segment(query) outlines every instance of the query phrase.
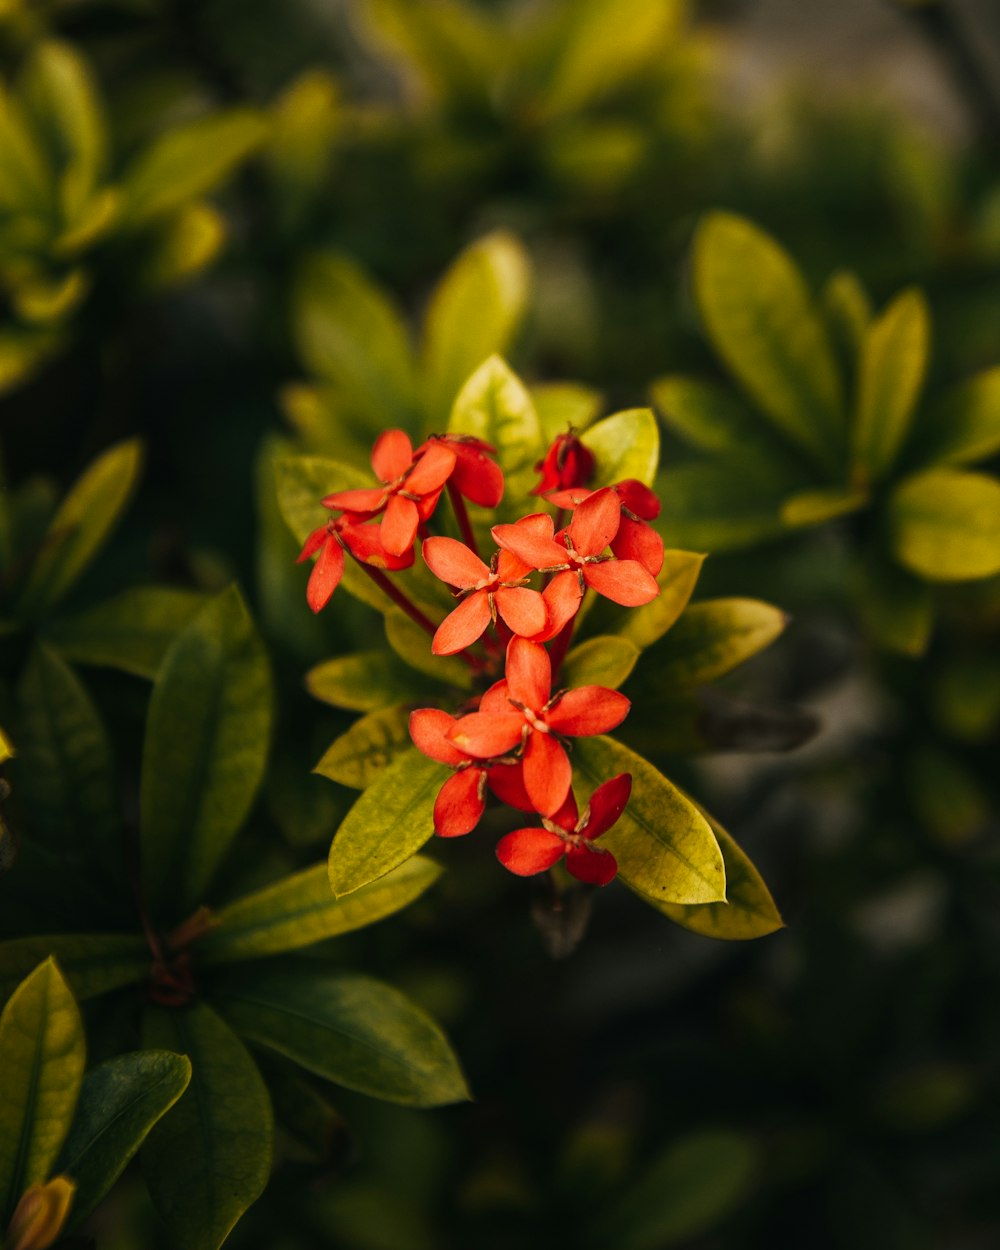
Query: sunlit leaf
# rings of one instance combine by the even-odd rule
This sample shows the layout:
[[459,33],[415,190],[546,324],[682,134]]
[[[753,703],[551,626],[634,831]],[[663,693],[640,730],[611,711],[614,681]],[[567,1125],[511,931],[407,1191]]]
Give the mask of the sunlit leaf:
[[715,680],[739,665],[775,640],[785,628],[787,617],[779,609],[758,600],[731,598],[702,601],[688,607],[667,634],[648,652],[643,668],[643,689],[670,690],[687,688]]
[[649,603],[625,613],[618,630],[619,635],[642,649],[650,646],[672,628],[687,606],[701,571],[706,556],[700,553],[667,549],[664,553],[664,563],[657,580],[661,593]]
[[560,673],[560,684],[570,687],[596,685],[615,690],[624,683],[631,673],[640,655],[640,648],[627,638],[613,635],[601,635],[587,640],[570,650],[566,657]]
[[318,699],[344,709],[365,712],[386,708],[403,703],[412,704],[439,699],[443,688],[440,684],[430,681],[391,653],[373,650],[356,652],[317,665],[306,674],[305,684],[310,693]]
[[226,219],[213,207],[198,200],[180,206],[161,222],[144,251],[142,263],[135,276],[137,283],[147,289],[155,291],[171,287],[188,279],[212,263],[225,244],[227,233]]
[[313,770],[343,786],[359,789],[364,789],[376,779],[382,770],[410,745],[409,724],[410,707],[405,706],[393,706],[373,711],[362,717],[331,744]]
[[581,436],[581,441],[595,455],[596,463],[592,487],[608,485],[625,480],[634,479],[651,486],[654,482],[659,462],[659,433],[655,418],[650,409],[630,409],[610,416],[588,427]]
[[946,392],[936,401],[928,405],[918,422],[913,441],[913,451],[923,463],[967,464],[984,459],[1000,450],[1000,368],[993,368],[977,374]]
[[955,581],[988,577],[1000,572],[1000,482],[987,475],[943,468],[926,471],[907,479],[896,488],[889,501],[887,523],[889,540],[893,553],[905,568],[931,581]]
[[590,426],[597,417],[601,407],[602,397],[598,391],[576,383],[564,382],[542,384],[530,387],[530,394],[540,425],[543,443],[548,445],[559,435],[571,428],[578,433]]

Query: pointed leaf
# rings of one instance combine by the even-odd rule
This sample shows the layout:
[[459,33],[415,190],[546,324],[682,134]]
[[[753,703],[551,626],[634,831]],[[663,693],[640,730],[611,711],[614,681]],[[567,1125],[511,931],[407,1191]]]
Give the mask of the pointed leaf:
[[650,392],[654,403],[667,425],[690,446],[707,452],[739,451],[749,437],[760,439],[759,421],[741,400],[731,391],[717,384],[697,378],[670,374],[651,384]]
[[23,978],[42,961],[51,957],[55,958],[75,998],[82,1001],[144,980],[150,970],[151,958],[148,946],[141,937],[129,934],[60,934],[21,937],[0,943],[0,1001],[6,1001]]
[[242,1043],[206,1003],[200,1002],[181,1009],[148,1008],[143,1020],[143,1046],[188,1055],[193,1073],[183,1097],[151,1128],[140,1154],[147,1183],[169,1244],[191,1250],[218,1250],[239,1218],[263,1191],[270,1173],[273,1139],[273,1116],[267,1090],[251,1057]]
[[362,790],[375,781],[382,770],[411,745],[409,726],[410,707],[404,705],[378,709],[362,717],[329,747],[313,770],[343,786]]
[[831,488],[798,492],[785,500],[781,508],[781,518],[785,525],[795,527],[819,524],[853,513],[865,507],[871,501],[867,491]]
[[85,1075],[71,1129],[54,1168],[56,1172],[70,1176],[76,1185],[71,1224],[78,1225],[102,1202],[153,1126],[186,1090],[191,1074],[191,1061],[185,1056],[166,1051],[148,1050],[118,1056],[91,1070]]
[[872,318],[871,301],[860,279],[852,271],[840,270],[832,275],[825,285],[822,294],[822,303],[829,324],[846,355],[852,360],[860,352]]
[[967,464],[984,459],[1000,451],[1000,368],[993,368],[977,374],[946,392],[935,402],[927,406],[915,432],[913,450],[923,463]]
[[542,384],[530,387],[530,395],[538,417],[543,443],[548,447],[558,435],[563,434],[570,428],[579,433],[592,424],[600,412],[602,400],[601,394],[594,389],[575,383],[566,382]]
[[[472,669],[461,658],[434,655],[431,649],[431,637],[425,630],[400,609],[393,609],[385,614],[385,627],[386,637],[394,652],[412,668],[425,677],[462,689],[470,690],[472,686]],[[417,604],[432,621],[439,615],[434,608]]]
[[135,274],[136,285],[142,290],[159,291],[178,285],[208,266],[217,256],[226,242],[228,231],[226,219],[211,205],[198,200],[181,205],[151,230],[146,244],[141,264]]
[[214,597],[175,641],[162,662],[151,700],[144,750],[141,793],[142,868],[147,900],[161,921],[183,916],[204,900],[204,893],[252,805],[266,763],[271,725],[271,681],[268,659],[238,591],[233,587]]
[[733,598],[702,601],[688,607],[670,631],[649,653],[643,672],[642,690],[674,691],[706,683],[721,677],[770,644],[781,634],[787,623],[787,617],[779,609],[757,600]]
[[889,502],[887,519],[890,545],[895,556],[906,569],[931,581],[956,581],[988,577],[1000,572],[1000,482],[987,475],[943,468],[926,471],[905,480],[896,488]]
[[430,680],[402,661],[392,652],[360,651],[318,664],[306,674],[305,685],[313,696],[336,707],[364,712],[382,709],[403,703],[414,704],[440,699],[445,685]]
[[687,606],[701,571],[705,558],[704,554],[669,549],[664,552],[664,563],[657,580],[660,587],[660,595],[648,604],[625,613],[618,631],[620,636],[632,642],[640,649],[644,649],[660,639],[677,621]]
[[215,994],[232,1026],[249,1040],[274,1049],[314,1073],[349,1088],[405,1105],[429,1107],[461,1101],[469,1096],[459,1065],[448,1043],[434,1022],[397,990],[372,979],[328,970],[321,965],[282,961],[277,965],[261,965],[228,975],[215,986]]
[[600,635],[578,645],[567,654],[559,679],[560,685],[575,687],[594,685],[616,690],[630,675],[640,654],[640,649],[627,638],[610,635]]
[[591,489],[612,484],[634,478],[648,486],[653,486],[659,464],[659,433],[655,417],[649,408],[625,410],[610,416],[585,429],[580,440],[595,455],[596,463]]

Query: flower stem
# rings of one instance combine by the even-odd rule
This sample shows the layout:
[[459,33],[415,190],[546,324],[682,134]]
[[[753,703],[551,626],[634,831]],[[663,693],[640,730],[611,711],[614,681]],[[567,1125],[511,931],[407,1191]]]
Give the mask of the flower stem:
[[478,558],[479,554],[475,535],[464,500],[456,486],[449,479],[447,486],[449,497],[463,540],[470,549]]
[[552,671],[553,685],[557,680],[565,657],[569,649],[573,634],[575,622],[575,616],[563,628],[552,641],[549,654]]

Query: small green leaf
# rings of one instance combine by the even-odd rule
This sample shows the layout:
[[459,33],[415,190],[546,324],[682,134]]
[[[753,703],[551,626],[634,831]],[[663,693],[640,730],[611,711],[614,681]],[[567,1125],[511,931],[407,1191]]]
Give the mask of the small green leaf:
[[21,937],[0,943],[0,1001],[6,1001],[23,978],[42,961],[52,956],[56,959],[75,998],[80,1002],[144,980],[152,963],[149,949],[142,938],[128,934],[60,934]]
[[178,207],[156,225],[147,241],[141,264],[135,274],[136,284],[149,291],[165,290],[187,280],[213,262],[224,246],[227,236],[227,225],[224,217],[211,204],[193,200]]
[[847,270],[840,270],[833,274],[827,282],[822,292],[822,303],[831,327],[851,358],[860,352],[872,318],[871,300],[857,275]]
[[273,1116],[267,1090],[250,1054],[224,1021],[203,1001],[181,1009],[148,1008],[143,1019],[143,1046],[188,1055],[193,1073],[185,1094],[150,1130],[140,1151],[144,1174],[169,1244],[189,1250],[218,1250],[239,1218],[262,1193],[270,1174],[273,1139]]
[[858,382],[858,399],[853,428],[853,455],[856,466],[869,478],[880,478],[890,469],[906,439],[926,372],[930,342],[930,318],[926,302],[920,290],[911,289],[900,294],[867,330],[861,348]]
[[914,451],[924,463],[966,464],[985,459],[1000,450],[1000,367],[981,372],[948,391],[935,402],[927,406],[915,432]]
[[867,628],[881,647],[893,652],[914,657],[923,656],[929,644],[933,627],[934,605],[931,589],[928,584],[879,553],[875,553],[858,564],[855,589],[860,612]]
[[133,228],[142,226],[215,189],[262,143],[267,133],[266,123],[259,114],[247,108],[235,108],[170,129],[138,156],[124,174],[121,185],[125,197],[124,216],[126,224]]
[[440,430],[467,379],[489,356],[506,354],[517,332],[526,310],[529,288],[529,263],[523,247],[513,235],[498,231],[480,238],[461,253],[434,291],[427,311],[423,352],[427,428]]
[[18,101],[0,85],[0,210],[42,218],[51,213],[53,192],[51,172],[42,149],[30,128]]
[[600,635],[575,646],[567,655],[560,676],[560,685],[571,687],[597,685],[617,690],[629,677],[640,655],[640,649],[635,643],[624,637],[611,635]]
[[[384,625],[387,640],[395,653],[408,665],[426,677],[460,689],[472,689],[472,668],[457,656],[435,656],[431,649],[431,635],[399,608],[386,612]],[[424,605],[416,605],[432,620],[438,615],[434,609]]]
[[621,481],[635,479],[649,486],[654,482],[659,463],[659,433],[655,417],[650,409],[643,408],[623,411],[612,415],[589,427],[581,436],[581,442],[595,455],[596,465],[591,486],[608,485]]
[[118,444],[107,450],[88,467],[67,494],[51,522],[39,556],[31,572],[20,606],[22,612],[38,615],[64,596],[97,553],[123,512],[135,487],[141,467],[142,453],[141,444],[133,440]]
[[731,598],[702,601],[688,607],[665,637],[648,654],[647,663],[643,670],[643,689],[678,690],[710,682],[724,675],[773,642],[784,630],[788,618],[779,609],[758,600]]
[[147,900],[160,920],[179,917],[204,901],[204,893],[250,808],[263,775],[268,750],[272,715],[271,677],[267,657],[238,591],[233,586],[211,600],[176,639],[163,660],[152,694],[144,750],[141,793],[142,868]]
[[46,1182],[68,1131],[79,1092],[85,1061],[85,1042],[79,1010],[55,962],[49,958],[27,977],[10,998],[0,1018],[0,1221],[0,1226],[5,1228],[22,1194],[29,1186]]
[[620,636],[629,640],[642,650],[659,640],[676,622],[687,606],[701,571],[706,555],[699,553],[669,549],[664,552],[664,563],[657,580],[660,587],[660,595],[649,603],[627,613],[618,631]]
[[749,439],[760,441],[760,422],[738,397],[723,386],[697,378],[671,374],[659,379],[650,386],[651,398],[667,425],[690,446],[708,452],[739,452]]
[[574,767],[596,786],[620,772],[632,774],[632,790],[628,805],[619,821],[602,838],[601,844],[616,856],[621,880],[643,896],[660,901],[685,904],[718,902],[726,897],[725,867],[721,850],[708,822],[684,794],[642,757],[608,737],[580,738],[575,742]]
[[306,688],[314,697],[339,708],[364,712],[382,709],[403,703],[416,705],[441,696],[443,685],[430,681],[397,658],[395,654],[378,651],[361,651],[321,663],[308,672],[305,679]]
[[539,421],[543,443],[547,446],[553,442],[557,436],[572,428],[578,433],[590,426],[597,417],[602,403],[602,396],[597,390],[575,383],[564,382],[535,385],[530,388],[530,395]]
[[437,794],[446,777],[443,767],[412,749],[396,759],[358,799],[342,823],[334,839],[329,858],[330,883],[337,897],[348,894],[384,876],[418,851],[434,833],[433,810]]
[[146,1050],[118,1056],[89,1071],[84,1078],[72,1126],[55,1167],[56,1172],[70,1176],[76,1185],[71,1224],[78,1225],[88,1217],[110,1190],[151,1129],[187,1088],[192,1071],[188,1057],[166,1051]]
[[277,965],[260,965],[225,977],[213,989],[233,1027],[249,1040],[271,1048],[326,1079],[370,1095],[406,1105],[429,1107],[461,1101],[469,1097],[462,1073],[447,1040],[432,1020],[397,990],[369,978],[329,971],[320,965],[282,961]]
[[375,780],[383,769],[410,745],[409,724],[410,707],[405,706],[394,706],[375,710],[362,717],[327,749],[313,771],[347,787],[363,790]]
[[829,338],[801,275],[793,261],[773,239],[744,218],[716,211],[704,219],[696,236],[694,254],[694,286],[700,312],[714,347],[771,424],[827,471],[841,469],[845,447],[845,422],[842,387]]
[[870,495],[865,491],[836,488],[800,491],[784,501],[781,508],[781,519],[787,526],[794,527],[816,525],[853,513],[865,507],[870,501]]
[[200,592],[164,587],[136,587],[75,616],[61,619],[46,627],[45,640],[64,657],[80,663],[112,667],[148,679],[155,677],[164,656],[177,635],[207,603],[206,596]]
[[905,568],[930,581],[956,581],[988,577],[1000,572],[1000,482],[987,475],[943,468],[926,471],[901,482],[889,500],[887,521],[890,546],[895,556]]
[[221,924],[198,941],[198,958],[210,964],[225,963],[271,955],[303,947],[369,925],[398,911],[425,892],[440,877],[440,866],[423,856],[414,856],[385,876],[340,900],[331,893],[327,864],[314,866],[231,904],[214,914]]

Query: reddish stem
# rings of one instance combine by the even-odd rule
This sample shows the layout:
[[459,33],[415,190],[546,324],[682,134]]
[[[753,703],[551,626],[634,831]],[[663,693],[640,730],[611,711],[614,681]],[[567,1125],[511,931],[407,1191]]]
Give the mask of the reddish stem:
[[561,668],[571,642],[576,618],[574,616],[556,636],[551,645],[549,654],[552,672],[553,685],[557,681]]
[[449,497],[463,540],[473,553],[480,559],[475,535],[464,500],[454,483],[449,479],[447,486]]

